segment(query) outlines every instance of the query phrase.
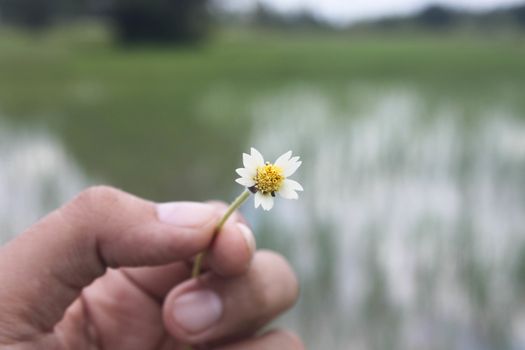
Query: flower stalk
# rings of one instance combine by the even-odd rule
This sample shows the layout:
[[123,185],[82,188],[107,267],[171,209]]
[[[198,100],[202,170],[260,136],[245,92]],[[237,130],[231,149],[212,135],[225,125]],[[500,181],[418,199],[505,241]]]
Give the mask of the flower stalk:
[[[227,220],[248,198],[250,195],[250,191],[246,188],[230,205],[225,213],[219,221],[216,226],[214,232],[214,238],[217,236]],[[206,252],[201,252],[203,253],[198,254],[195,260],[192,271],[192,278],[195,278],[199,276],[201,271],[202,265],[203,260]]]
[[[250,191],[246,188],[230,205],[225,213],[221,218],[217,224],[214,231],[214,235],[213,239],[217,236],[227,220],[250,196]],[[192,278],[196,278],[200,275],[204,258],[206,252],[200,252],[197,256],[194,262],[192,272]],[[193,350],[193,346],[187,345],[184,350]]]

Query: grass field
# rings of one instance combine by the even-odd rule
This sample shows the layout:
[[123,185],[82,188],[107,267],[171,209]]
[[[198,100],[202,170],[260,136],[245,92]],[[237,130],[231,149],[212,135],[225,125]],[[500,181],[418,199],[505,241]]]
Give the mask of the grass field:
[[[508,84],[522,86],[525,76],[525,47],[519,39],[491,40],[480,37],[423,35],[367,35],[265,32],[232,30],[217,34],[208,42],[193,48],[166,48],[154,47],[124,48],[113,45],[106,31],[101,27],[89,25],[58,29],[38,37],[31,37],[6,29],[0,30],[0,111],[5,117],[17,122],[41,123],[58,132],[89,171],[143,194],[165,197],[174,170],[187,179],[204,167],[190,160],[190,148],[225,176],[236,160],[231,154],[247,142],[245,130],[250,128],[249,107],[254,98],[290,84],[311,84],[336,96],[345,85],[363,83],[380,85],[390,82],[409,82],[435,96],[455,96],[474,101],[491,94],[493,85]],[[187,196],[213,193],[222,196],[228,191],[191,186],[174,186],[176,190]],[[203,101],[210,93],[219,96],[221,92],[235,96],[234,102],[214,101],[213,107],[207,108]],[[210,152],[208,145],[221,144],[221,157],[205,155]],[[173,169],[171,158],[189,164],[189,169]],[[202,143],[195,147],[196,136]],[[149,174],[158,172],[153,178]]]

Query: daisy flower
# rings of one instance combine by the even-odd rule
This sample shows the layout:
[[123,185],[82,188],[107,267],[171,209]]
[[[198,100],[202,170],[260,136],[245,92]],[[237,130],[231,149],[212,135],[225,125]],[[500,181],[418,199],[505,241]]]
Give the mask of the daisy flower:
[[[230,205],[215,227],[214,235],[218,235],[228,218],[249,198],[251,193],[255,193],[254,198],[256,208],[260,206],[265,210],[270,210],[274,204],[274,198],[278,193],[282,198],[293,199],[298,199],[297,191],[303,191],[302,186],[297,182],[287,177],[292,176],[302,163],[298,157],[292,157],[292,152],[289,151],[279,157],[273,164],[269,162],[265,162],[263,156],[255,148],[251,148],[251,154],[243,154],[243,160],[244,168],[240,168],[235,171],[242,177],[235,180],[246,188]],[[197,278],[201,272],[202,263],[204,259],[206,251],[198,254],[195,258],[192,271],[192,277]],[[186,349],[192,349],[190,346]]]
[[303,191],[303,187],[297,182],[287,177],[292,176],[302,163],[297,156],[292,158],[292,151],[289,151],[277,158],[276,163],[265,162],[261,153],[254,148],[251,148],[251,154],[243,153],[243,162],[244,168],[235,169],[238,175],[242,176],[235,181],[247,188],[254,194],[255,209],[260,206],[265,210],[270,210],[274,204],[274,198],[277,194],[286,199],[298,199],[297,191]]

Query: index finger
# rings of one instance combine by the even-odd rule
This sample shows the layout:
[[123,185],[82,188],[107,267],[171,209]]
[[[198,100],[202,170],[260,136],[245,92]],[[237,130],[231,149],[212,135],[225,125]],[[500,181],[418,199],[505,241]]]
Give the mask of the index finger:
[[[214,273],[223,276],[234,276],[242,274],[246,271],[253,257],[253,253],[255,249],[255,241],[250,229],[242,225],[246,222],[239,212],[237,212],[232,215],[214,241],[211,245],[205,256],[204,266],[206,271],[211,269]],[[177,262],[161,266],[133,267],[121,268],[120,271],[126,275],[138,287],[154,298],[157,302],[162,302],[169,291],[175,286],[191,277],[191,266],[186,262]],[[225,204],[221,202],[207,202],[214,208],[217,213],[217,218],[223,215],[227,208]]]

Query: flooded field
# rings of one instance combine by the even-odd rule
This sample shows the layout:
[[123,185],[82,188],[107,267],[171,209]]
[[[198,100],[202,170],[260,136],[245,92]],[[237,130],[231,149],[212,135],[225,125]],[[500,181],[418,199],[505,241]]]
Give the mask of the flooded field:
[[[250,67],[224,64],[230,57],[250,57],[250,51],[229,43],[224,53],[209,49],[198,53],[142,52],[109,54],[99,47],[89,60],[79,60],[73,48],[46,57],[46,63],[31,61],[26,69],[41,72],[26,85],[8,68],[19,49],[11,49],[0,60],[0,73],[10,79],[0,81],[0,238],[4,242],[90,184],[107,183],[155,200],[233,198],[240,189],[233,181],[243,153],[253,145],[272,158],[292,148],[305,161],[297,177],[306,189],[299,201],[278,202],[271,213],[256,212],[249,203],[242,209],[257,233],[258,246],[277,250],[290,259],[300,277],[302,288],[300,303],[278,322],[298,331],[310,349],[525,349],[525,84],[513,75],[518,60],[515,56],[507,66],[494,58],[473,68],[466,61],[464,70],[444,62],[426,75],[417,64],[413,71],[398,63],[402,45],[376,66],[398,66],[382,73],[355,58],[346,66],[342,60],[359,55],[375,58],[375,50],[363,44],[344,52],[345,43],[330,42],[322,47],[328,51],[325,62],[311,63],[318,57],[308,43],[298,44],[297,58],[306,53],[302,69],[286,63],[293,51],[276,46],[265,62],[283,62],[281,76],[273,64],[254,65],[253,70],[269,69],[249,76]],[[443,61],[460,63],[473,52],[446,53]],[[407,56],[417,53],[429,64],[434,59],[415,47],[405,46]],[[341,60],[331,65],[329,55],[343,52]],[[482,80],[470,80],[479,71],[488,73]],[[131,68],[136,65],[147,67],[141,74]],[[311,70],[319,63],[319,74]]]

